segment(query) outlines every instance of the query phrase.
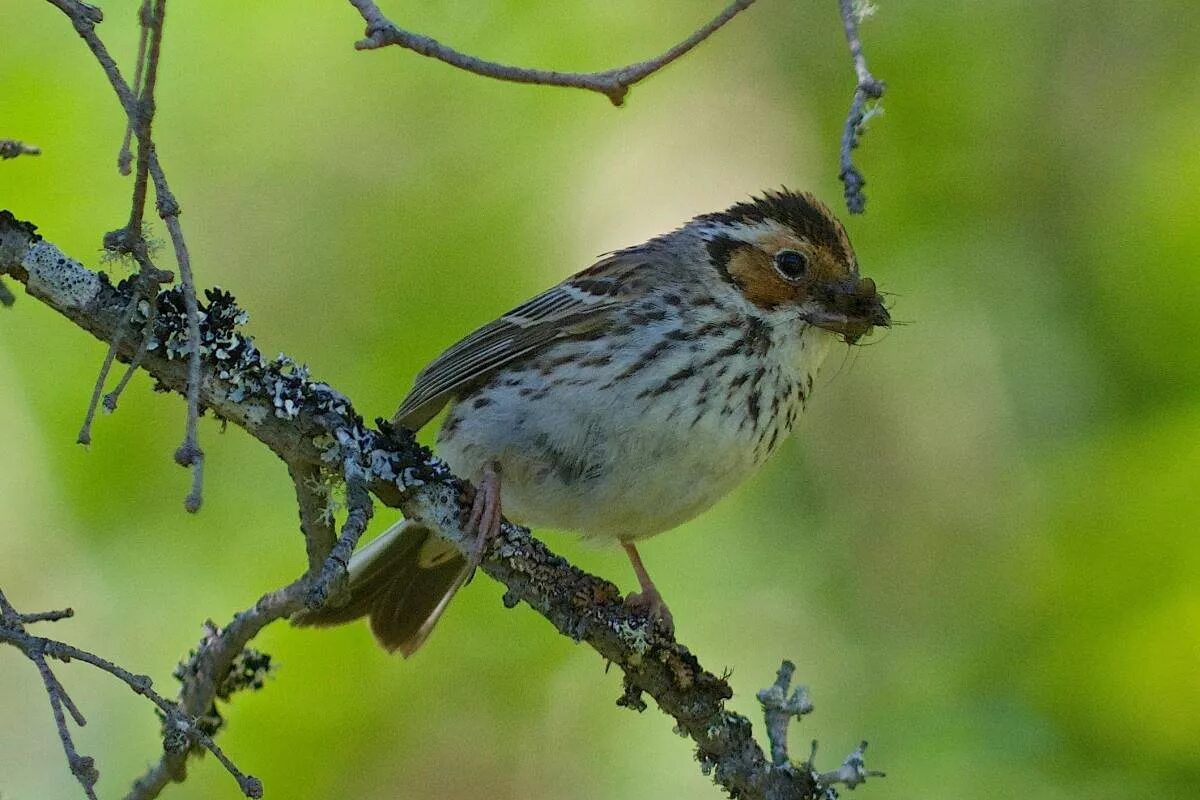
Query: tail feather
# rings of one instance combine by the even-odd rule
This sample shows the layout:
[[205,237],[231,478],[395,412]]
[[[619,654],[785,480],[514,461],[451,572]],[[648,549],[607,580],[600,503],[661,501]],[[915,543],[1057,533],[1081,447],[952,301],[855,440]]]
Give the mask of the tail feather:
[[333,626],[368,615],[371,629],[378,642],[391,653],[398,650],[406,657],[412,655],[426,639],[456,591],[468,578],[471,571],[465,559],[452,545],[437,537],[422,523],[403,519],[352,556],[349,566],[348,600],[344,605],[302,612],[292,617],[293,624],[304,626]]

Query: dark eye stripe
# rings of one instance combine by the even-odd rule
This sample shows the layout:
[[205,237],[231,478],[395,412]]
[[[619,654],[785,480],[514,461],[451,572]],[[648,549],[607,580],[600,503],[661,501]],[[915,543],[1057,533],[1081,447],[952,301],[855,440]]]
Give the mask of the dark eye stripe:
[[726,236],[716,236],[706,243],[711,263],[723,281],[736,287],[737,283],[729,273],[729,262],[734,251],[741,247],[746,246],[745,242]]

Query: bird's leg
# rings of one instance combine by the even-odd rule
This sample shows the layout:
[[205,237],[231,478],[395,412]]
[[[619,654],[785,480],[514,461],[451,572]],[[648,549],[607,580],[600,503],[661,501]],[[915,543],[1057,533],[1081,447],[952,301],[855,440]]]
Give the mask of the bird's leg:
[[625,603],[634,608],[645,609],[651,619],[658,620],[672,636],[674,632],[673,617],[645,568],[634,544],[630,542],[621,542],[638,579],[642,592],[630,593],[626,598]]
[[501,509],[500,476],[498,464],[490,460],[484,466],[475,490],[470,513],[465,528],[465,533],[476,535],[476,546],[468,561],[471,568],[477,567],[489,545],[499,534],[502,515]]

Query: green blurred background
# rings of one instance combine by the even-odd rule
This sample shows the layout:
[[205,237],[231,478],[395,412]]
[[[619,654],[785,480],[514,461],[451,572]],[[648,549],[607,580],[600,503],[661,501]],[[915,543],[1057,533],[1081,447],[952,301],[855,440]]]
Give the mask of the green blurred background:
[[[707,515],[643,548],[686,641],[712,670],[733,669],[734,708],[759,720],[754,693],[791,657],[817,706],[794,734],[798,755],[818,736],[826,769],[866,737],[870,764],[890,773],[856,793],[871,798],[1195,798],[1200,777],[1200,451],[1200,193],[1200,11],[1193,0],[1149,3],[881,2],[863,32],[873,70],[890,91],[858,157],[869,179],[867,216],[847,220],[865,272],[894,294],[893,315],[907,324],[832,356],[802,431],[760,475]],[[207,2],[170,5],[155,131],[202,284],[229,287],[252,314],[250,329],[267,354],[283,349],[352,397],[366,416],[390,415],[418,369],[458,336],[609,251],[779,184],[812,189],[841,209],[836,149],[853,79],[834,2],[764,0],[690,55],[632,91],[625,109],[583,92],[495,83],[400,50],[356,53],[362,22],[347,4]],[[286,469],[245,434],[203,422],[207,498],[199,516],[182,512],[189,476],[170,461],[183,429],[183,404],[135,380],[117,414],[99,418],[90,452],[73,444],[103,347],[24,296],[0,317],[0,586],[24,610],[74,605],[78,617],[44,630],[150,674],[170,694],[173,664],[198,640],[205,617],[221,622],[303,568],[303,549]],[[378,651],[363,624],[321,633],[276,624],[256,641],[281,664],[264,691],[236,697],[220,744],[276,798],[718,798],[663,715],[616,708],[620,677],[525,608],[504,611],[499,585],[480,578],[463,592],[425,649],[409,662]],[[4,0],[0,53],[0,135],[41,145],[44,155],[0,163],[0,202],[85,263],[98,265],[100,236],[126,219],[129,185],[113,168],[123,118],[102,74],[61,13],[38,0]],[[715,13],[721,2],[535,2],[393,3],[384,4],[397,22],[487,58],[562,69],[601,69],[656,54]],[[0,794],[7,800],[76,797],[35,670],[13,651],[0,650]],[[161,746],[150,705],[92,669],[69,664],[58,671],[91,720],[78,745],[99,760],[102,797],[120,797]],[[632,587],[624,556],[551,533],[549,543],[581,566]],[[105,3],[104,38],[127,65],[135,49],[135,0]],[[169,798],[237,797],[233,781],[208,757]]]

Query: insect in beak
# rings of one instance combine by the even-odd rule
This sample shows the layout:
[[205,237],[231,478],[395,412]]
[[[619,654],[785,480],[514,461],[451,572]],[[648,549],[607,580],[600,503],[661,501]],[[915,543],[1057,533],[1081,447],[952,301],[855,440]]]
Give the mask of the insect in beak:
[[813,325],[842,335],[846,344],[854,344],[862,337],[870,333],[874,327],[890,327],[890,317],[872,279],[863,277],[830,282],[815,287],[813,294],[817,306],[802,313],[801,318]]

